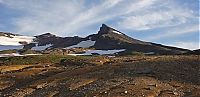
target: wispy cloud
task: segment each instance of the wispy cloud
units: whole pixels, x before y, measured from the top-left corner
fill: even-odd
[[[192,50],[200,49],[200,42],[191,42],[183,41],[185,42],[181,41],[183,42],[177,42],[169,44],[165,44],[171,46],[184,48]]]
[[[40,2],[36,0],[37,1],[28,1],[22,0],[18,2],[12,0],[8,0],[8,2],[4,2],[4,4],[13,9],[16,10],[26,13],[25,15],[21,17],[15,18],[13,24],[16,28],[14,30],[21,33],[28,33],[26,32],[38,34],[45,32],[54,32],[55,34],[64,35],[69,35],[80,32],[81,31],[87,27],[96,24],[100,24],[104,22],[108,21],[116,17],[132,13],[132,12],[141,10],[143,8],[149,8],[147,7],[151,5],[157,0],[139,0],[141,1],[131,0],[105,0],[99,3],[92,6],[87,6],[84,1],[74,0],[68,1],[62,0],[58,1],[44,2],[45,0]]]
[[[121,23],[120,21],[120,25],[121,25],[125,28],[135,30],[144,30],[158,28],[163,27],[176,26],[181,24],[186,23],[187,19],[186,18],[188,17],[184,17],[188,14],[181,11],[180,12],[174,11],[170,10],[172,11],[168,11],[162,12],[164,11],[156,12],[150,12],[142,15],[134,16],[125,17]],[[181,13],[183,14],[180,14]]]
[[[0,21],[4,21],[5,24],[2,23],[0,29],[6,29],[6,31],[16,32],[20,34],[30,35],[34,35],[41,34],[45,32],[51,32],[58,35],[65,36],[71,36],[83,33],[82,35],[96,32],[99,26],[103,23],[107,23],[118,28],[126,33],[131,32],[142,32],[140,36],[144,37],[148,37],[147,41],[152,41],[161,39],[165,39],[168,37],[176,37],[180,35],[185,35],[189,34],[193,32],[198,32],[198,28],[199,11],[193,7],[197,4],[198,0],[194,0],[190,2],[186,2],[186,0],[51,0],[53,1],[45,0],[0,0],[0,12],[3,5],[3,9],[9,9],[4,11],[6,12],[0,16]],[[12,28],[6,27],[11,24]],[[148,32],[148,34],[142,33],[143,32]],[[161,31],[155,34],[156,31]],[[15,16],[16,12],[18,16]],[[12,13],[11,15],[7,13]],[[189,5],[192,3],[192,6]],[[8,18],[8,20],[5,19]]]
[[[115,0],[114,2],[111,0],[107,0],[105,1],[100,4],[87,9],[75,15],[75,17],[70,21],[66,23],[65,24],[65,25],[70,28],[67,28],[67,31],[71,31],[72,33],[78,31],[80,31],[80,29],[84,29],[86,27],[94,24],[97,23],[103,22],[110,19],[112,17],[110,13],[105,13],[108,11],[113,7],[117,5],[119,3],[123,1],[121,0]]]
[[[179,35],[187,34],[194,33],[199,33],[199,25],[197,24],[195,25],[188,25],[176,27],[171,29],[165,30],[167,32],[161,32],[160,34],[149,37],[148,40],[155,41],[153,40],[157,40],[163,38],[175,37]]]
[[[7,4],[12,8],[13,7],[18,8],[18,10],[23,11],[26,13],[23,17],[15,18],[15,22],[13,22],[13,25],[16,25],[16,29],[15,30],[24,34],[26,33],[33,34],[40,34],[46,32],[52,32],[56,34],[60,34],[60,35],[65,32],[69,33],[72,31],[68,28],[75,28],[73,25],[73,27],[66,25],[72,22],[72,20],[74,20],[77,18],[73,18],[77,15],[79,15],[76,13],[80,13],[86,8],[83,6],[83,2],[78,2],[74,0],[73,1],[67,2],[53,2],[47,3],[45,2],[44,4],[40,2],[35,2],[33,1],[28,3],[26,2],[22,2],[18,4],[14,5],[11,3]],[[19,6],[24,6],[22,7],[17,7]],[[79,29],[78,26],[77,29]]]
[[[0,3],[3,3],[4,0],[0,0]]]
[[[146,8],[143,8],[138,11],[133,12],[133,13],[123,17],[121,21],[118,22],[121,27],[126,29],[135,30],[142,30],[155,29],[163,27],[172,27],[181,25],[186,23],[190,23],[191,21],[195,21],[197,20],[197,16],[194,15],[192,10],[185,8],[182,7],[177,4],[176,3],[176,2],[170,0],[166,1],[160,0],[160,2],[155,2],[155,0],[154,1],[154,3],[151,2]],[[161,3],[162,2],[164,3]]]

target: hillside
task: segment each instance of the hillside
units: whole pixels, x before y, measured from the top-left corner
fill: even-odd
[[[0,96],[9,96],[20,97],[24,96],[35,97],[99,97],[164,97],[198,97],[200,92],[200,83],[198,74],[199,70],[199,62],[200,64],[199,56],[138,56],[120,57],[110,58],[101,56],[95,57],[88,57],[58,56],[45,56],[40,56],[15,57],[5,58],[0,58],[0,78]]]

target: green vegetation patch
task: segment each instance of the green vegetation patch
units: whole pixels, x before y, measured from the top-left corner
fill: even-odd
[[[25,64],[24,65],[28,64],[32,64],[45,63],[58,63],[61,61],[59,60],[66,59],[73,60],[77,59],[76,60],[85,58],[87,57],[82,56],[78,56],[74,57],[76,56],[59,55],[37,55],[35,56],[27,56],[11,57],[1,57],[0,60],[0,64],[9,65],[15,65],[19,64],[21,65]]]
[[[141,52],[134,51],[128,50],[124,50],[126,51],[119,52],[118,55],[121,56],[133,55],[136,56],[144,56],[145,54]]]
[[[2,50],[4,51],[0,51],[0,54],[7,54],[16,53],[18,51],[16,50]]]

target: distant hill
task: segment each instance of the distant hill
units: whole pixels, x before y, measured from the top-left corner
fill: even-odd
[[[200,55],[200,49],[198,49],[196,50],[190,51],[185,54],[199,55]]]

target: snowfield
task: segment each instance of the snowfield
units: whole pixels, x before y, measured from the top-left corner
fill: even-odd
[[[117,31],[113,30],[112,32],[118,34],[123,34]]]
[[[23,47],[23,45],[16,45],[18,46],[14,45],[15,46],[9,45],[0,45],[0,51],[7,50],[20,49],[24,48]]]
[[[1,39],[0,44],[1,45],[10,45],[14,46],[23,45],[18,42],[26,42],[28,44],[32,42],[34,41],[32,40],[36,37],[22,36],[16,36],[10,35],[10,37],[2,36],[0,36],[0,41]]]
[[[152,55],[156,53],[154,52],[146,52],[148,53],[143,53],[147,55]]]
[[[39,50],[44,50],[52,46],[52,44],[50,44],[43,46],[38,46],[38,44],[36,44],[36,46],[31,48],[32,50],[36,50],[41,51]]]
[[[43,55],[41,54],[26,54],[22,55],[18,53],[13,53],[9,54],[0,54],[0,57],[8,57],[21,56],[30,56],[39,55]]]
[[[66,47],[66,49],[69,49],[77,47],[88,48],[94,45],[96,41],[88,40],[84,41],[81,41],[81,42],[77,44],[72,46]]]
[[[87,55],[91,55],[95,53],[100,55],[104,55],[113,54],[120,52],[125,51],[125,49],[122,49],[118,50],[89,50],[84,53],[80,54],[67,54],[69,55],[76,56]]]
[[[12,53],[10,54],[0,54],[0,57],[5,57],[18,56],[24,56],[17,53]]]

